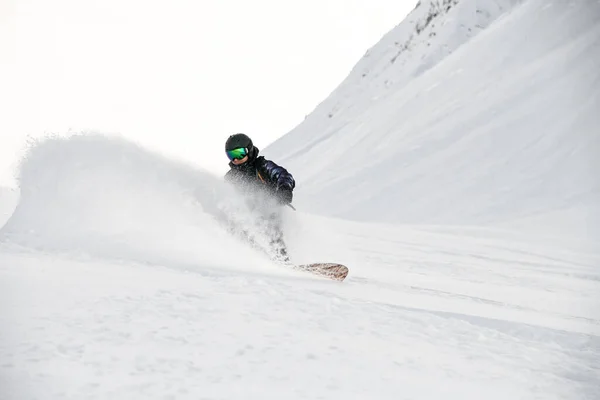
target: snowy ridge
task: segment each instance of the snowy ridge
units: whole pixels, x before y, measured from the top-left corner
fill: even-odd
[[[354,74],[359,74],[361,78],[372,78],[362,80],[372,87],[374,78],[381,78],[375,83],[381,87],[390,87],[395,84],[403,84],[434,66],[476,35],[517,4],[522,3],[522,0],[477,0],[473,1],[455,0],[425,0],[418,3],[416,7],[400,25],[385,36],[358,63],[349,76],[349,80],[355,78]]]
[[[375,86],[382,76],[357,77],[357,71],[380,70],[379,61],[394,57],[398,52],[391,44],[396,31],[391,32],[376,48],[379,53],[370,66],[364,58],[354,72],[322,106],[336,102],[343,106],[329,117],[323,108],[266,150],[297,173],[302,186],[297,201],[302,208],[323,214],[368,221],[444,224],[494,224],[564,233],[565,223],[575,216],[578,221],[568,224],[576,235],[599,235],[600,182],[596,177],[599,146],[600,73],[596,60],[600,59],[600,7],[597,2],[574,2],[529,0],[515,8],[439,62],[404,85],[379,90],[377,96],[353,95],[352,89],[367,79]],[[426,29],[460,27],[467,17],[475,24],[479,1],[459,3],[430,21]],[[390,80],[395,72],[401,82],[415,70],[406,63],[407,73],[389,68]],[[412,63],[419,54],[407,52],[402,62]],[[406,21],[397,28],[398,35],[407,29]],[[430,9],[423,3],[415,12]],[[431,40],[445,40],[446,36],[436,35]]]
[[[324,122],[331,118],[339,118],[367,107],[405,85],[412,79],[428,70],[491,24],[496,19],[523,0],[425,0],[419,2],[415,9],[394,29],[387,34],[360,59],[348,76],[329,97],[322,102],[304,121],[302,134],[305,140],[317,139]]]
[[[425,0],[418,3],[416,7],[405,20],[373,46],[357,64],[340,88],[345,90],[354,83],[358,87],[368,88],[372,92],[385,92],[388,88],[402,86],[431,68],[490,25],[495,20],[510,10],[523,0],[477,0],[473,1],[455,0]],[[333,97],[344,97],[333,94]],[[338,109],[344,105],[338,104]]]

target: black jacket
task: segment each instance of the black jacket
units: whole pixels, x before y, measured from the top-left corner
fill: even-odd
[[[292,175],[284,168],[278,165],[274,162],[266,159],[262,156],[258,156],[259,151],[255,146],[249,156],[248,161],[241,165],[236,165],[231,162],[229,163],[230,169],[225,175],[225,180],[233,184],[244,192],[249,193],[255,190],[262,190],[274,196],[284,203],[291,203],[293,197],[292,193],[295,186],[295,181]]]

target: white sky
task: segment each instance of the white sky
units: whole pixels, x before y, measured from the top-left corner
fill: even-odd
[[[118,133],[151,148],[219,173],[227,169],[223,146],[228,134],[240,131],[248,133],[260,149],[286,133],[299,123],[341,82],[364,53],[414,8],[417,0],[311,0],[297,1],[265,0],[173,0],[169,1],[115,0],[0,0],[0,185],[13,185],[13,176],[28,136],[84,130]]]

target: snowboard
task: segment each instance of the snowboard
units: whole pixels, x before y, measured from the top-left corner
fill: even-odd
[[[295,265],[294,268],[300,270],[305,271],[337,281],[343,281],[347,276],[350,270],[345,266],[338,263],[312,263],[310,264]]]

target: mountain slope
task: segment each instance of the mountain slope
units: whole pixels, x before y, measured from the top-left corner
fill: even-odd
[[[439,46],[430,52],[425,42],[401,54],[408,69],[385,70],[389,77],[398,76],[398,83],[387,88],[380,87],[383,72],[359,78],[357,72],[366,69],[381,70],[380,64],[397,53],[389,44],[393,31],[369,53],[379,55],[370,65],[364,58],[348,78],[306,121],[267,149],[265,153],[278,159],[296,175],[299,186],[297,201],[301,208],[323,214],[361,220],[441,224],[511,224],[528,220],[560,230],[567,216],[577,216],[578,221],[573,228],[583,234],[597,233],[600,198],[600,182],[594,173],[599,146],[600,72],[596,64],[600,56],[600,5],[596,2],[574,2],[529,0],[506,12],[489,27],[445,57],[439,57]],[[438,15],[436,25],[454,31],[477,20],[479,2],[460,2],[446,13]],[[353,90],[359,86],[372,88],[371,97]],[[406,21],[396,29],[401,33],[409,28]],[[430,67],[425,72],[414,65]]]
[[[311,128],[319,128],[322,124],[321,118],[332,118],[369,105],[372,101],[386,96],[426,71],[438,63],[488,26],[496,19],[522,1],[518,0],[425,0],[419,2],[414,10],[394,29],[387,34],[360,59],[346,79],[304,122],[304,140],[317,136],[320,129],[312,132]]]

